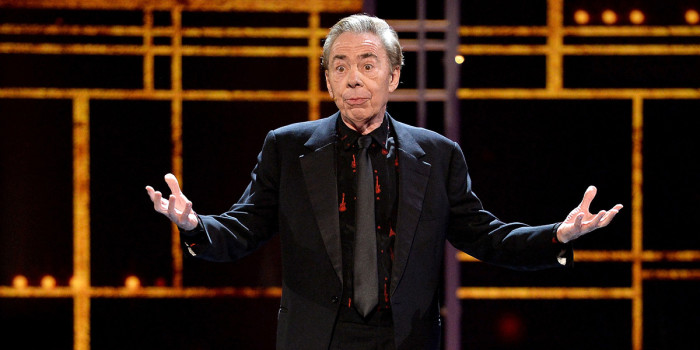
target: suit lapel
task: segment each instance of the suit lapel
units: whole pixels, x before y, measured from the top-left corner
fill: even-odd
[[[342,284],[342,255],[340,237],[339,218],[337,210],[337,178],[335,162],[335,131],[338,113],[333,116],[325,119],[304,145],[313,151],[300,157],[301,167],[315,218],[332,265]],[[401,279],[406,266],[420,216],[430,173],[431,165],[421,160],[425,153],[412,136],[405,125],[392,119],[392,124],[398,138],[399,176],[399,206],[397,216],[397,237],[394,249],[394,258],[390,291],[392,295]]]
[[[336,154],[335,149],[335,130],[338,114],[322,120],[320,125],[304,145],[314,151],[301,156],[300,160],[305,182],[311,203],[313,212],[325,246],[333,267],[342,285],[342,257],[340,237],[339,218],[337,208],[338,204],[337,195],[337,179],[335,161]]]
[[[405,125],[392,120],[393,126],[398,138],[399,150],[399,206],[397,216],[397,236],[394,249],[394,261],[392,269],[392,277],[390,291],[392,295],[401,279],[406,266],[418,223],[422,210],[422,206],[429,177],[431,165],[420,160],[425,153],[412,136]]]

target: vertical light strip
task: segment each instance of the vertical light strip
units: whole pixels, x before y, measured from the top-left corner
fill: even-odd
[[[308,120],[317,120],[320,116],[320,51],[321,53],[320,38],[318,35],[318,31],[320,27],[320,14],[316,6],[309,14],[309,22],[308,22],[310,33],[308,45],[309,45],[308,68],[308,87],[309,91],[308,110]]]
[[[461,127],[460,102],[457,95],[460,85],[460,70],[454,59],[457,53],[460,39],[459,32],[461,19],[460,12],[460,0],[445,0],[445,18],[448,22],[448,27],[445,36],[445,60],[444,83],[446,94],[446,99],[444,105],[444,135],[456,142],[460,141]],[[445,317],[445,350],[457,350],[462,348],[461,339],[461,320],[462,316],[461,303],[457,296],[457,292],[461,284],[460,264],[456,257],[458,252],[455,247],[446,242],[444,255],[445,291],[445,306],[448,313]]]
[[[367,14],[370,15],[376,15],[376,4],[377,0],[363,0],[362,3],[362,12]]]
[[[460,5],[459,0],[445,0],[445,15],[448,25],[445,35],[445,57],[444,62],[445,66],[444,77],[444,84],[446,96],[444,108],[444,135],[457,143],[459,141],[460,133],[460,121],[461,117],[460,112],[460,103],[457,94],[460,87],[460,70],[459,66],[454,59],[458,52],[460,40]]]
[[[552,91],[560,91],[563,87],[563,0],[548,0],[547,24],[548,28],[547,44],[546,79],[546,89]]]
[[[642,259],[643,247],[642,243],[643,235],[643,151],[643,98],[638,95],[633,97],[632,104],[632,192],[632,250],[634,258],[632,276],[632,285],[634,296],[632,303],[632,341],[634,350],[641,350],[643,338],[643,290]]]
[[[172,150],[171,154],[172,172],[179,180],[182,187],[183,185],[182,134],[182,30],[181,21],[182,7],[176,6],[171,12],[173,30],[172,39],[171,74],[171,87],[172,91],[171,112],[171,136]],[[171,251],[173,262],[173,287],[178,288],[182,288],[183,284],[183,263],[180,243],[179,230],[173,223],[171,233],[172,239]]]
[[[417,0],[418,26],[418,45],[416,65],[417,67],[417,110],[416,124],[420,127],[427,127],[427,104],[425,96],[426,95],[427,79],[427,55],[425,47],[426,41],[426,30],[425,26],[427,7],[426,0]]]
[[[90,346],[90,137],[89,114],[89,99],[87,93],[81,93],[73,99],[73,236],[73,277],[71,283],[74,293],[73,307],[74,311],[74,350],[88,350]]]
[[[145,48],[145,52],[143,60],[143,83],[145,91],[152,91],[154,88],[154,65],[153,42],[152,32],[153,26],[153,13],[152,8],[149,7],[144,10],[144,17],[143,19],[144,25],[143,44]]]

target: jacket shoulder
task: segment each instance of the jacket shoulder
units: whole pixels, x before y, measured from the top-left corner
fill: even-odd
[[[278,128],[271,131],[276,135],[280,136],[300,134],[310,134],[320,126],[322,120],[316,120],[312,121],[306,121],[289,124]]]
[[[310,121],[299,122],[286,125],[270,131],[270,134],[274,136],[277,141],[284,141],[304,142],[307,140],[319,130],[324,129],[323,134],[334,133],[334,120],[332,116],[326,118]]]
[[[399,135],[399,143],[402,142],[400,135],[409,135],[421,147],[425,149],[443,149],[459,148],[458,144],[443,135],[431,130],[410,125],[394,120],[393,123],[396,130]]]

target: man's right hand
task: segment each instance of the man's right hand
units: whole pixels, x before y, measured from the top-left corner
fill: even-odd
[[[192,209],[192,202],[187,199],[181,190],[177,178],[172,174],[169,173],[165,175],[165,180],[169,187],[172,193],[168,199],[163,199],[161,191],[156,191],[150,186],[146,186],[147,192],[154,205],[156,211],[166,216],[181,229],[186,230],[194,230],[198,225],[198,220],[197,215]]]

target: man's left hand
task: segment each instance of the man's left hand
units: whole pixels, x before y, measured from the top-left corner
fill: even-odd
[[[608,211],[602,210],[595,215],[589,212],[590,205],[598,190],[593,186],[589,186],[585,193],[582,201],[579,206],[572,210],[564,221],[557,230],[557,238],[560,242],[565,243],[574,240],[587,233],[606,226],[611,222],[614,217],[623,207],[621,204],[618,204]]]

